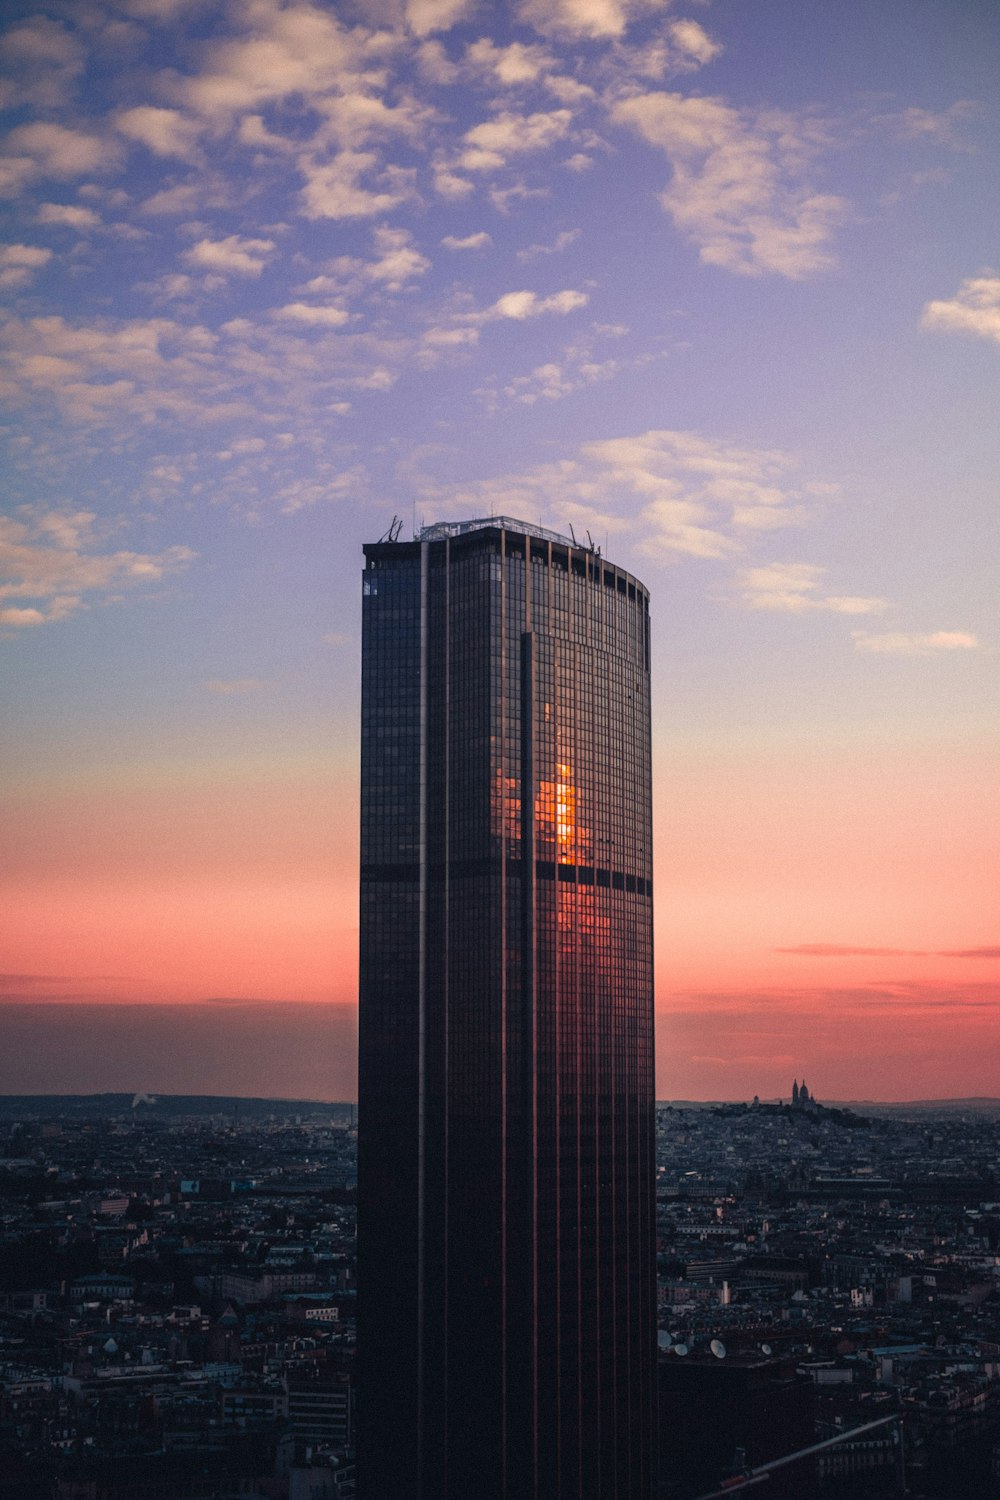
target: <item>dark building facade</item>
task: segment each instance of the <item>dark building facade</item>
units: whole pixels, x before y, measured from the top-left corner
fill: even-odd
[[[504,517],[426,527],[414,541],[368,544],[363,582],[359,1240],[359,1497],[377,1500],[649,1500],[656,1461],[653,979],[648,591],[634,578],[566,538]]]

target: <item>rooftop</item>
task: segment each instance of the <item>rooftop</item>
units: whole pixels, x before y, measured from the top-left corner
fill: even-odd
[[[444,521],[421,527],[416,534],[416,541],[436,541],[463,535],[476,530],[491,528],[506,530],[569,547],[581,548],[582,544],[574,539],[554,531],[507,516],[493,516],[461,521]],[[588,546],[582,550],[598,550]]]

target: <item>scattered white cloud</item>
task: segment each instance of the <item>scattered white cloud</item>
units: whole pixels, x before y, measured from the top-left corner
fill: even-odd
[[[522,204],[532,199],[543,199],[549,197],[549,188],[541,186],[530,187],[522,181],[517,181],[508,186],[492,188],[489,192],[489,198],[496,211],[507,216],[515,205]]]
[[[846,216],[847,206],[843,198],[814,192],[803,177],[803,167],[817,144],[814,124],[775,112],[752,117],[719,99],[656,91],[622,100],[612,107],[612,117],[664,152],[671,164],[673,178],[659,199],[680,230],[698,245],[701,261],[745,276],[770,272],[796,280],[830,268],[835,263],[829,244],[833,230]]]
[[[824,594],[822,588],[827,569],[804,563],[774,563],[769,565],[745,570],[739,575],[743,601],[750,609],[791,613],[803,613],[817,610],[849,615],[860,615],[880,612],[887,607],[887,600],[875,597]]]
[[[211,195],[211,188],[207,192],[204,180],[177,183],[153,193],[138,205],[140,212],[152,216],[167,216],[200,212],[207,204]],[[218,195],[211,206],[223,206],[225,195]]]
[[[91,131],[70,129],[53,121],[37,121],[16,127],[8,133],[5,144],[7,154],[0,158],[0,196],[16,197],[36,178],[68,179],[115,168],[119,163],[120,153],[112,143]]]
[[[475,250],[491,248],[494,242],[489,233],[485,231],[478,231],[463,237],[445,236],[440,242],[443,247],[452,251]]]
[[[299,157],[299,166],[305,179],[302,193],[305,217],[313,219],[329,218],[334,219],[369,218],[390,212],[415,194],[415,175],[412,169],[382,167],[379,155],[373,151],[343,150],[331,160],[320,160],[308,152]],[[363,179],[374,173],[375,187],[364,186]]]
[[[589,295],[580,291],[567,289],[543,297],[530,290],[513,291],[503,294],[489,307],[480,311],[460,315],[462,321],[477,324],[501,320],[525,321],[550,313],[564,315],[580,309],[589,303]]]
[[[875,125],[888,126],[903,140],[937,144],[961,152],[968,152],[973,149],[961,133],[961,127],[980,113],[980,107],[974,100],[959,100],[944,111],[934,111],[915,106],[909,106],[900,111],[876,117]]]
[[[508,87],[534,83],[556,69],[556,60],[545,47],[515,42],[507,46],[498,46],[489,38],[481,38],[469,46],[466,52],[466,62],[471,68]]]
[[[406,0],[405,11],[407,23],[416,36],[425,37],[431,34],[448,30],[470,17],[475,10],[475,0]]]
[[[176,110],[150,106],[138,106],[118,113],[114,123],[120,133],[161,157],[176,157],[186,161],[196,160],[198,156],[197,142],[202,128],[198,121]]]
[[[342,25],[332,11],[307,2],[281,7],[266,0],[251,0],[242,8],[243,34],[214,40],[203,49],[201,71],[192,76],[167,75],[162,84],[174,94],[176,102],[221,125],[241,113],[259,112],[263,106],[295,95],[311,101],[342,88],[353,77],[363,76],[372,33],[364,27],[352,28]]]
[[[965,280],[952,299],[930,301],[924,308],[921,321],[922,328],[936,331],[966,333],[1000,342],[1000,276],[990,273]]]
[[[41,203],[38,208],[35,215],[37,222],[47,225],[67,227],[81,232],[99,227],[102,219],[94,210],[81,205],[50,203]]]
[[[582,231],[578,229],[559,232],[551,244],[533,244],[518,250],[517,255],[518,261],[527,262],[542,257],[560,253],[578,240]]]
[[[75,85],[84,68],[85,54],[81,43],[59,22],[42,15],[36,15],[14,26],[0,38],[0,64],[9,74],[0,80],[0,110],[30,105],[46,109],[56,109],[69,103],[75,91]]]
[[[544,151],[567,136],[572,119],[571,111],[566,108],[526,115],[505,111],[467,130],[464,136],[464,148],[460,151],[457,164],[467,172],[490,172],[503,168],[510,157]]]
[[[712,61],[722,50],[721,44],[709,36],[701,25],[691,18],[675,20],[668,28],[670,37],[679,52],[697,66],[703,66]]]
[[[327,262],[323,271],[296,288],[299,293],[343,300],[369,294],[389,293],[395,295],[412,290],[416,281],[427,273],[432,264],[417,247],[409,230],[381,226],[372,232],[374,253],[371,257],[341,256]]]
[[[857,649],[865,653],[916,656],[962,651],[974,651],[980,649],[980,644],[975,634],[959,631],[940,631],[928,633],[891,632],[882,634],[873,634],[855,630],[852,634]]]
[[[176,545],[157,555],[128,551],[102,552],[96,514],[87,511],[65,512],[25,506],[16,516],[0,517],[0,625],[20,629],[65,619],[94,600],[108,600],[130,586],[154,583],[192,562],[195,555],[189,548]]]
[[[519,19],[542,34],[594,39],[618,39],[624,36],[631,21],[644,14],[664,10],[669,0],[521,0],[516,9]]]
[[[739,552],[745,528],[740,519],[748,498],[741,485],[755,486],[755,500],[792,525],[801,517],[800,500],[809,487],[789,483],[792,459],[779,451],[738,447],[688,431],[652,430],[638,435],[585,442],[575,456],[466,486],[426,488],[423,499],[443,514],[485,514],[491,505],[500,513],[536,515],[543,510],[564,523],[591,530],[595,535],[626,530],[638,535],[638,548],[651,557],[666,560],[678,554],[707,559],[725,559]],[[547,371],[537,375],[538,390],[548,382],[555,395],[565,372],[560,365],[560,374]]]
[[[53,253],[49,248],[19,244],[0,245],[0,288],[17,288],[29,282],[39,270],[51,260]]]
[[[571,350],[561,362],[549,362],[536,367],[527,375],[515,377],[503,387],[503,393],[508,399],[531,406],[540,400],[558,400],[582,388],[614,377],[622,368],[616,360],[597,361],[575,356]]]
[[[349,321],[350,314],[345,310],[334,306],[312,305],[301,302],[294,302],[277,309],[277,316],[291,321],[310,325],[330,328],[341,327]]]
[[[275,248],[273,240],[246,238],[234,234],[217,241],[206,239],[199,240],[182,256],[190,265],[199,269],[226,274],[230,273],[255,277],[260,275],[268,257]]]

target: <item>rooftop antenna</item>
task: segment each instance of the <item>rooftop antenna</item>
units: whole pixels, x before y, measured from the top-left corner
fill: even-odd
[[[715,1358],[721,1360],[726,1358],[727,1352],[725,1344],[717,1338],[713,1338],[710,1343],[710,1351]]]
[[[393,543],[397,542],[402,528],[402,520],[398,515],[394,515],[391,524],[387,530],[379,540],[379,544],[388,542]]]
[[[569,523],[569,529],[572,540],[573,541],[574,547],[578,546],[577,540],[575,534],[572,524],[573,523]]]

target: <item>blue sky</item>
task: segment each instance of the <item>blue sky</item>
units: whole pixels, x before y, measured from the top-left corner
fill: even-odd
[[[1,738],[14,805],[5,863],[16,909],[11,970],[48,972],[54,944],[67,975],[84,983],[122,935],[105,913],[119,890],[150,890],[127,950],[122,996],[350,998],[360,546],[390,525],[496,512],[586,533],[651,586],[655,606],[659,865],[663,996],[801,981],[774,950],[817,943],[957,951],[989,944],[984,776],[995,741],[997,378],[1000,369],[999,12],[987,2],[539,0],[501,6],[454,0],[327,6],[260,0],[77,0],[5,7],[0,270],[0,433],[6,454],[0,522],[0,633],[8,706]],[[304,879],[313,923],[275,936],[272,962],[239,960],[247,919],[205,895],[244,887],[255,871],[254,912],[290,908]],[[727,875],[694,879],[701,847],[715,838],[727,808]],[[165,889],[186,882],[188,917],[152,920]],[[774,876],[766,919],[747,896],[761,856]],[[851,977],[854,985],[919,982],[910,965]],[[847,836],[876,819],[880,835],[863,848]],[[692,1061],[674,1092],[703,1086]]]

